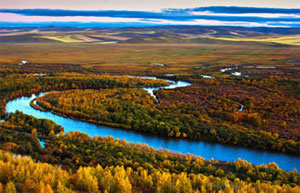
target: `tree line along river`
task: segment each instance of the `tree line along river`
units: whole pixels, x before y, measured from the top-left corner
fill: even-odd
[[[9,101],[6,106],[6,112],[9,113],[14,112],[18,110],[38,118],[44,118],[49,119],[64,127],[66,133],[73,131],[79,131],[87,134],[91,136],[111,136],[120,139],[124,139],[129,142],[140,143],[144,143],[157,149],[161,148],[163,149],[167,149],[173,152],[180,152],[184,154],[188,153],[200,156],[206,159],[214,158],[215,160],[228,161],[234,161],[240,158],[254,164],[267,164],[270,162],[276,162],[280,168],[291,172],[295,167],[299,172],[300,168],[300,156],[259,150],[256,150],[247,148],[206,142],[202,141],[195,141],[184,139],[177,139],[157,136],[126,130],[89,123],[64,117],[48,112],[43,112],[35,109],[30,106],[30,101],[39,96],[42,96],[47,93],[41,93],[38,95],[33,95],[30,97],[22,97]],[[190,86],[190,83],[183,81],[176,81],[166,80],[172,83],[170,85],[156,88],[144,88],[149,94],[156,98],[152,91],[162,88],[171,89],[181,87]],[[156,77],[140,77],[143,78],[147,78],[156,79]]]

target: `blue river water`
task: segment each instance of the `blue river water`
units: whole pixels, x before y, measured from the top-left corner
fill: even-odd
[[[300,157],[296,155],[292,155],[252,149],[227,145],[212,143],[201,141],[195,141],[183,139],[178,139],[162,137],[126,130],[104,126],[94,124],[68,118],[53,114],[50,112],[43,112],[35,109],[30,106],[30,101],[37,97],[35,94],[30,97],[21,97],[8,102],[6,108],[6,113],[14,112],[17,110],[22,111],[37,118],[44,118],[52,120],[63,127],[64,127],[66,133],[73,131],[79,131],[87,134],[91,136],[111,136],[120,139],[124,139],[129,142],[149,144],[148,145],[156,149],[162,148],[163,149],[167,149],[173,152],[180,152],[184,154],[190,153],[191,154],[200,156],[206,159],[214,158],[215,160],[228,161],[234,161],[240,158],[256,165],[267,164],[270,162],[276,162],[280,168],[291,172],[295,168],[300,172]],[[189,86],[189,83],[181,81],[175,82],[169,81],[174,84],[163,88],[172,89],[178,87]],[[144,88],[153,96],[153,90],[157,90],[159,88]],[[46,93],[40,93],[38,96],[44,95]]]

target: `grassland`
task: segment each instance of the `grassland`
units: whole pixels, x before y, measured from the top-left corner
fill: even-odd
[[[116,35],[129,33],[140,34],[154,34],[157,32],[155,31],[119,31],[117,32],[107,33],[107,35]]]
[[[55,40],[60,42],[69,43],[86,43],[95,42],[105,44],[116,43],[116,41],[105,41],[98,39],[96,38],[98,37],[89,36],[81,34],[66,34],[62,35],[51,35],[41,36],[41,38],[47,38],[45,39]]]
[[[221,40],[234,41],[247,41],[264,42],[270,42],[282,44],[295,45],[300,45],[300,35],[293,35],[289,36],[259,36],[254,38],[242,37],[239,38],[235,37],[229,38],[231,37],[218,37],[212,39],[215,39]]]
[[[95,43],[73,43],[69,44],[65,43],[2,43],[0,47],[1,56],[0,63],[10,65],[9,67],[17,69],[24,69],[27,65],[21,66],[16,65],[22,60],[26,60],[30,63],[39,66],[47,64],[56,64],[58,67],[63,64],[76,65],[91,70],[102,72],[110,72],[126,74],[132,73],[147,74],[151,74],[180,73],[184,74],[191,73],[219,73],[221,68],[236,65],[244,66],[255,65],[275,66],[280,67],[298,65],[299,51],[293,47],[285,46],[277,47],[265,45],[250,45],[210,44],[115,44],[103,45]],[[166,64],[163,66],[153,65],[153,63],[157,63]]]
[[[64,42],[92,42],[97,41],[96,39],[85,37],[87,36],[79,35],[58,35],[54,36],[43,36],[41,37],[46,38],[59,41]]]

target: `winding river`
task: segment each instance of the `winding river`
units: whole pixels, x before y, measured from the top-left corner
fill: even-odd
[[[41,92],[39,95],[33,95],[30,97],[21,97],[8,102],[6,108],[6,113],[14,112],[17,110],[22,111],[37,118],[44,118],[52,120],[63,127],[64,127],[66,133],[73,131],[78,131],[86,133],[92,137],[95,136],[112,136],[119,139],[125,139],[129,142],[140,143],[144,143],[157,149],[161,148],[163,149],[167,149],[173,152],[180,152],[184,154],[190,153],[191,154],[198,155],[206,159],[214,158],[215,160],[230,161],[234,161],[240,158],[254,164],[267,164],[270,162],[276,162],[280,168],[291,172],[295,168],[300,172],[300,157],[296,155],[291,155],[266,151],[255,150],[246,148],[227,145],[211,143],[202,141],[195,141],[183,139],[178,139],[162,137],[115,128],[104,126],[94,124],[68,118],[53,114],[50,112],[43,112],[35,109],[30,106],[30,101],[37,97],[46,94]],[[170,80],[166,80],[172,83],[171,85],[164,87],[160,87],[160,88],[173,89],[179,87],[183,87],[191,85],[190,83],[182,81],[175,82]],[[156,98],[152,91],[159,89],[159,88],[143,88],[151,95]],[[155,77],[140,77],[143,78],[157,78]]]

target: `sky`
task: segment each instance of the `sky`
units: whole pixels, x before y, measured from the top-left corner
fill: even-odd
[[[90,0],[86,1],[80,0],[7,0],[3,0],[0,5],[0,26],[6,27],[39,26],[53,26],[57,25],[61,26],[82,27],[118,27],[170,25],[206,25],[258,27],[300,27],[300,1],[292,0],[195,0]]]
[[[86,0],[88,1],[80,0],[2,0],[1,3],[0,8],[17,9],[47,8],[48,9],[61,9],[84,10],[130,10],[157,11],[162,9],[171,8],[190,8],[197,7],[218,6],[222,6],[261,7],[284,8],[300,8],[300,1],[296,0]]]

